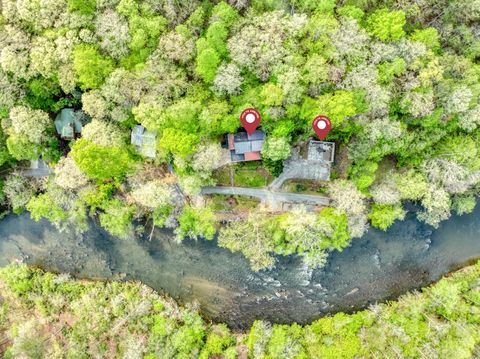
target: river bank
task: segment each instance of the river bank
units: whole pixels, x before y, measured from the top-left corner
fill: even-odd
[[[417,221],[411,212],[403,222],[398,222],[386,233],[372,229],[362,238],[356,240],[342,252],[331,253],[326,267],[321,270],[310,270],[304,267],[300,259],[294,256],[279,258],[275,269],[256,273],[251,270],[248,263],[242,256],[217,247],[214,241],[186,241],[176,245],[170,232],[157,230],[151,242],[147,238],[122,240],[111,237],[93,223],[87,233],[79,236],[72,233],[60,233],[46,222],[33,222],[26,213],[19,216],[8,216],[0,222],[0,266],[18,260],[56,272],[68,272],[80,278],[121,279],[139,280],[158,291],[164,291],[181,303],[198,301],[205,317],[220,322],[226,322],[231,328],[247,328],[256,318],[278,323],[308,323],[323,315],[340,311],[349,312],[364,308],[371,303],[392,299],[410,290],[426,286],[451,271],[480,256],[480,234],[479,207],[471,214],[460,217],[455,216],[435,230]]]
[[[0,334],[2,338],[0,353],[4,359],[25,358],[91,357],[140,359],[169,358],[216,358],[233,359],[262,358],[323,358],[327,359],[350,358],[448,358],[465,359],[479,357],[480,329],[480,310],[478,299],[480,291],[480,261],[478,263],[460,270],[419,292],[402,295],[397,301],[376,305],[368,309],[351,314],[340,313],[318,319],[306,326],[273,324],[256,320],[249,330],[231,332],[225,324],[214,324],[201,318],[196,307],[191,305],[179,306],[169,296],[161,295],[139,282],[76,280],[65,274],[57,275],[24,265],[12,265],[0,269]]]

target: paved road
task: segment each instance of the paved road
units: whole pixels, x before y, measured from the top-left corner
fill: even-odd
[[[266,189],[244,188],[240,187],[203,187],[201,193],[204,194],[214,194],[237,195],[249,196],[258,198],[265,202],[290,203],[298,203],[320,205],[329,205],[331,200],[327,197],[319,195],[314,195],[304,194],[273,191],[270,191]]]

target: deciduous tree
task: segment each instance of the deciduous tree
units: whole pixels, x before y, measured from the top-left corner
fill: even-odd
[[[450,113],[461,113],[466,112],[469,108],[473,98],[473,94],[471,90],[466,86],[462,85],[450,92],[446,100],[445,109]]]
[[[357,100],[354,93],[350,91],[345,91],[341,90],[330,94],[326,94],[319,97],[316,105],[322,109],[323,113],[327,115],[332,121],[332,126],[337,126],[342,124],[346,120],[350,117],[356,115],[359,109],[358,107]],[[312,116],[309,116],[310,121]]]
[[[108,9],[98,15],[95,22],[95,32],[100,40],[99,42],[100,48],[113,58],[116,59],[126,56],[129,50],[128,45],[130,38],[128,24],[126,18],[115,11],[110,9]]]
[[[200,172],[209,173],[215,169],[222,165],[222,149],[219,143],[215,143],[200,145],[197,150],[193,158],[192,167],[195,171]]]
[[[20,136],[24,136],[28,141],[35,144],[39,144],[48,138],[48,131],[52,126],[52,122],[47,113],[40,110],[31,110],[30,108],[23,106],[12,107],[9,116],[13,133]]]
[[[95,46],[88,44],[80,44],[75,47],[73,54],[73,64],[76,76],[77,82],[83,90],[99,88],[103,83],[107,76],[110,74],[114,67],[112,59],[101,54],[99,52]]]
[[[129,172],[133,170],[134,166],[134,160],[126,147],[108,147],[97,144],[85,139],[80,139],[73,144],[71,155],[77,165],[89,178],[101,180],[116,179],[121,179]]]
[[[256,271],[273,267],[275,260],[272,254],[274,250],[274,244],[271,237],[272,233],[268,228],[268,220],[266,214],[256,211],[251,211],[247,220],[242,220],[231,222],[226,226],[221,228],[219,233],[218,242],[219,246],[226,248],[234,252],[240,252],[249,259],[252,269]]]
[[[72,190],[80,188],[87,185],[88,181],[87,177],[80,170],[73,159],[69,156],[61,158],[57,164],[54,169],[55,175],[54,180],[57,185],[63,188],[68,190]]]
[[[372,186],[370,192],[374,201],[379,204],[386,205],[392,205],[400,203],[401,199],[400,193],[397,187],[397,184],[394,177],[392,173],[386,173],[382,179],[377,183]]]
[[[381,9],[376,11],[367,18],[368,31],[378,38],[383,41],[396,41],[400,39],[405,36],[405,32],[403,28],[405,26],[406,20],[405,13],[402,11],[390,11],[387,9]]]
[[[27,33],[16,27],[6,24],[2,30],[3,35],[0,41],[1,50],[0,51],[0,65],[3,71],[11,75],[16,79],[29,80],[33,75],[32,69],[30,67],[30,54],[31,44],[30,37]]]
[[[430,181],[444,188],[449,194],[464,193],[477,183],[480,181],[480,173],[472,173],[466,168],[451,160],[435,158],[424,164],[424,169]]]
[[[241,93],[241,86],[243,81],[243,77],[241,76],[241,72],[237,65],[233,63],[222,63],[219,67],[216,73],[215,77],[213,81],[213,89],[217,94],[222,95],[237,95]]]
[[[395,220],[403,220],[405,216],[405,212],[402,207],[402,206],[398,204],[394,205],[386,205],[374,203],[368,216],[371,221],[373,227],[375,227],[385,231],[393,224]]]
[[[133,226],[132,221],[135,210],[133,207],[117,199],[113,199],[106,202],[102,205],[103,213],[100,213],[99,217],[101,226],[113,235],[123,239],[133,236]]]
[[[13,134],[8,137],[6,141],[6,146],[11,156],[17,160],[37,160],[40,154],[39,146],[28,141],[27,137],[23,135],[19,135]]]
[[[125,138],[124,134],[115,124],[100,120],[94,119],[84,126],[82,130],[82,138],[92,142],[98,145],[106,147],[121,147],[125,145]]]
[[[53,82],[58,72],[58,68],[60,64],[57,54],[57,50],[54,41],[45,37],[35,37],[32,41],[32,47],[30,53],[31,67],[34,72],[39,74],[45,78],[49,79]]]
[[[365,59],[368,55],[368,46],[369,37],[366,31],[362,28],[361,28],[356,20],[349,18],[351,19],[342,19],[340,27],[330,35],[333,44],[336,50],[333,54],[333,56],[339,59],[344,59],[355,63]]]
[[[305,17],[298,15],[291,17],[286,16],[283,12],[272,12],[256,17],[252,18],[250,22],[240,28],[228,41],[228,47],[231,57],[237,64],[250,70],[259,78],[263,81],[267,80],[273,70],[274,66],[280,64],[284,60],[288,53],[283,43],[289,38],[296,35],[301,28],[305,23]]]
[[[274,161],[278,161],[286,159],[290,155],[291,147],[289,143],[288,138],[284,137],[268,137],[265,142],[262,149],[262,155]]]
[[[194,57],[195,49],[195,42],[193,37],[185,31],[181,32],[177,31],[172,31],[160,37],[159,44],[159,48],[163,55],[170,60],[178,62],[182,64],[186,64]]]
[[[453,197],[452,203],[452,207],[458,215],[459,215],[467,214],[473,212],[474,209],[476,205],[477,200],[475,196],[471,195],[457,195]]]
[[[432,184],[428,186],[428,189],[423,198],[421,202],[425,210],[418,214],[418,218],[428,224],[436,228],[437,228],[440,222],[449,218],[451,214],[450,212],[451,204],[451,200],[449,194],[442,188],[436,185]]]
[[[180,241],[188,237],[196,240],[201,237],[209,240],[213,239],[216,231],[215,226],[215,216],[212,210],[207,207],[190,207],[188,206],[183,209],[182,213],[178,218],[179,226],[175,231],[177,240]]]
[[[352,183],[345,180],[338,180],[330,183],[329,192],[330,196],[338,213],[346,213],[348,220],[350,234],[353,238],[362,236],[366,229],[366,213],[367,209],[365,204],[364,197]]]
[[[221,61],[220,57],[215,50],[211,48],[208,48],[198,53],[196,61],[196,72],[205,82],[209,83],[213,82],[218,67]]]
[[[144,207],[152,209],[165,206],[171,203],[172,197],[172,190],[170,186],[166,184],[159,180],[153,180],[139,186],[132,191],[131,194],[136,203]]]
[[[3,192],[7,199],[9,204],[15,213],[20,213],[35,194],[37,187],[35,183],[27,178],[21,176],[16,174],[13,174],[6,177],[3,186]]]
[[[181,130],[177,130],[173,128],[167,128],[163,133],[160,141],[159,148],[167,154],[171,154],[179,156],[184,158],[191,154],[195,152],[196,146],[199,141],[199,136],[193,133],[189,133]]]

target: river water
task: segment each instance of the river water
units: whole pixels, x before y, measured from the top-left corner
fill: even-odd
[[[88,233],[80,235],[59,232],[47,222],[33,222],[26,213],[19,216],[11,215],[0,221],[0,266],[16,260],[39,266],[50,271],[67,272],[81,278],[139,280],[161,292],[166,292],[183,304],[197,300],[203,313],[209,319],[228,323],[233,328],[244,328],[252,323],[254,319],[264,319],[278,323],[307,323],[323,315],[340,311],[355,311],[376,302],[394,298],[407,291],[428,285],[444,274],[480,257],[480,206],[471,214],[459,217],[454,216],[436,230],[417,221],[413,213],[409,213],[405,221],[395,223],[387,233],[372,229],[362,238],[354,240],[344,251],[331,253],[326,268],[312,271],[302,265],[302,261],[296,256],[278,258],[276,269],[254,273],[243,256],[217,247],[215,241],[185,241],[181,245],[174,242],[171,232],[157,231],[153,239],[138,239],[122,240],[109,236],[93,222]]]

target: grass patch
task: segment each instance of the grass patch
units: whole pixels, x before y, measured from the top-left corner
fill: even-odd
[[[215,171],[214,171],[212,176],[215,181],[217,185],[229,186],[231,185],[230,180],[230,166],[225,166],[221,168]]]
[[[206,195],[208,205],[211,205],[215,211],[230,210],[251,210],[257,207],[259,201],[258,199],[246,196],[239,196],[216,194]]]
[[[260,161],[246,161],[248,162],[244,162],[236,164],[235,167],[236,169],[245,170],[256,170],[262,167]]]
[[[231,186],[230,177],[230,171],[234,172],[234,184],[232,185],[242,187],[261,188],[266,186],[274,179],[265,168],[261,166],[261,162],[255,161],[250,162],[241,163],[231,166],[225,166],[213,172],[213,178],[218,186]]]
[[[260,200],[256,198],[245,196],[235,196],[235,199],[237,203],[237,208],[240,209],[245,209],[250,210],[256,208],[257,206],[260,202]]]
[[[249,170],[243,170],[241,171],[236,171],[234,178],[235,186],[246,187],[265,187],[268,183],[268,178],[263,174],[257,171]]]
[[[324,182],[315,181],[311,180],[287,180],[282,187],[282,190],[287,192],[300,193],[321,194],[325,194],[328,192],[328,188]]]
[[[258,161],[253,161],[236,164],[234,167],[235,172],[234,177],[234,186],[245,187],[259,188],[267,186],[273,179],[269,172],[262,166],[262,162]]]

